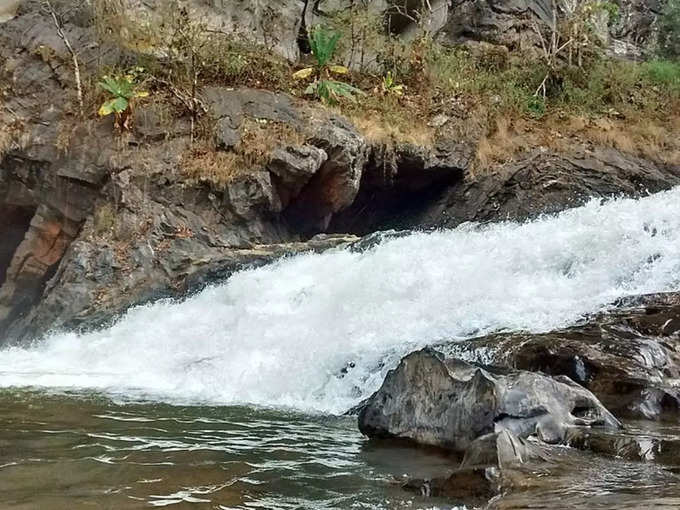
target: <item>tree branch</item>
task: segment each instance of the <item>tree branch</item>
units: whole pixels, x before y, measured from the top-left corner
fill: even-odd
[[[48,12],[51,16],[55,25],[57,31],[57,35],[61,38],[72,57],[77,94],[80,116],[84,116],[84,108],[82,87],[79,63],[76,53],[65,34],[63,30],[63,27],[56,13],[49,0],[44,0],[44,3],[48,10]]]

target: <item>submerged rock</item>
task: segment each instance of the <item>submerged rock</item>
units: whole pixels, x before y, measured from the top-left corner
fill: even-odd
[[[522,439],[534,435],[548,443],[564,443],[567,431],[573,425],[584,425],[616,429],[621,426],[617,419],[589,392],[566,377],[554,378],[524,371],[492,371],[454,359],[446,360],[440,352],[427,348],[406,356],[395,370],[389,372],[381,388],[367,400],[358,417],[360,431],[370,437],[388,437],[409,439],[424,444],[464,451],[477,439],[485,435],[506,430]]]
[[[610,431],[590,429],[578,427],[569,430],[567,437],[567,444],[573,447],[613,457],[622,458],[631,461],[651,462],[667,466],[676,470],[680,468],[680,436],[675,433],[651,432],[647,430],[636,429],[629,427],[622,431]]]

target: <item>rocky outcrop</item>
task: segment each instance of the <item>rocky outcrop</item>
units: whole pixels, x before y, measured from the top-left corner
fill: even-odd
[[[612,149],[596,148],[585,150],[576,148],[572,154],[559,154],[547,152],[530,152],[518,157],[518,160],[473,177],[464,172],[470,157],[470,148],[457,144],[438,144],[429,157],[438,154],[446,164],[438,167],[436,160],[423,164],[421,160],[403,156],[403,151],[397,151],[397,156],[385,158],[382,151],[372,157],[364,175],[361,191],[354,204],[336,217],[331,225],[332,231],[364,234],[372,231],[389,229],[404,230],[418,228],[453,228],[465,222],[485,222],[502,220],[521,221],[579,206],[592,199],[622,196],[638,197],[680,185],[680,168],[660,165]],[[427,168],[438,169],[431,173]]]
[[[408,144],[398,144],[394,146],[374,146],[370,152],[367,164],[364,170],[359,192],[352,205],[336,215],[331,221],[330,229],[335,232],[353,232],[362,235],[381,230],[419,226],[416,219],[431,207],[444,190],[451,189],[463,182],[466,172],[473,160],[473,147],[469,144],[440,140],[431,150]]]
[[[273,138],[271,167],[256,161],[222,183],[189,176],[186,157],[191,157],[189,118],[169,118],[163,104],[155,102],[135,109],[133,133],[117,135],[110,120],[80,119],[75,109],[69,56],[48,15],[26,2],[15,19],[4,24],[0,37],[1,86],[3,95],[0,165],[0,233],[4,241],[0,254],[0,326],[3,341],[44,333],[48,328],[93,326],[111,318],[132,304],[163,296],[185,294],[203,286],[209,278],[227,277],[229,271],[287,254],[337,245],[334,240],[302,245],[300,234],[315,235],[332,214],[349,205],[358,191],[366,144],[349,124],[320,108],[308,107],[286,95],[254,90],[207,89],[203,94],[217,121],[216,137],[235,136],[233,144],[223,143],[224,152],[240,142],[240,127],[247,120],[285,125],[300,133],[295,142]],[[106,58],[106,50],[96,46],[94,34],[80,23],[76,12],[64,17],[66,33],[79,50],[85,75],[88,63]],[[310,203],[315,191],[324,196],[304,210],[310,223],[304,229],[291,225],[287,211],[303,196]],[[319,181],[311,192],[307,185],[311,180]],[[326,190],[325,185],[338,185],[338,190]]]
[[[576,424],[617,429],[621,425],[592,394],[566,377],[555,378],[523,371],[492,371],[454,359],[446,359],[439,353],[430,349],[424,349],[405,357],[396,369],[388,373],[381,388],[365,402],[358,419],[360,431],[370,437],[388,437],[408,439],[425,444],[438,446],[464,452],[477,439],[485,435],[506,430],[521,438],[536,436],[546,443],[564,443],[568,429]]]
[[[590,151],[577,152],[572,155],[562,155],[547,153],[538,153],[479,177],[459,187],[445,191],[443,196],[432,206],[411,221],[420,225],[443,227],[454,227],[465,221],[485,222],[502,219],[513,220],[522,220],[536,217],[540,214],[553,213],[581,205],[592,198],[603,198],[623,195],[636,197],[663,190],[680,184],[680,168],[663,168],[648,161],[621,153],[612,149],[595,149]]]
[[[559,331],[543,334],[516,333],[496,335],[449,344],[441,347],[449,355],[473,361],[525,370],[537,371],[556,376],[567,376],[590,390],[618,417],[677,420],[677,415],[680,410],[680,389],[677,384],[680,374],[680,303],[677,294],[644,297],[636,303],[623,303],[620,309],[592,318],[584,324]]]
[[[258,44],[292,61],[296,61],[300,55],[297,40],[306,6],[308,0],[278,0],[274,2],[267,0],[233,0],[229,1],[219,0],[204,1],[198,0],[181,0],[176,3],[188,11],[192,19],[201,21],[211,30],[231,34],[238,39]],[[163,0],[121,0],[120,6],[130,19],[137,21],[143,20],[151,26],[157,26],[163,22],[168,22],[168,16],[176,16],[177,13],[167,12],[167,2]]]

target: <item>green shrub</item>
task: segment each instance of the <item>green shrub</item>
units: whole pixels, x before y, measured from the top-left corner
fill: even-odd
[[[676,59],[680,58],[680,0],[668,0],[663,13],[659,20],[659,24],[658,41],[660,54],[665,57]]]
[[[355,95],[364,95],[363,91],[347,83],[331,79],[331,75],[345,75],[350,71],[344,66],[330,64],[341,36],[337,32],[332,32],[322,26],[318,26],[311,30],[309,41],[312,53],[316,61],[316,66],[304,68],[293,74],[294,79],[303,80],[310,78],[314,80],[305,90],[305,94],[314,95],[327,104],[336,104],[342,97],[353,100]]]
[[[671,92],[676,92],[680,91],[680,62],[674,62],[666,60],[654,60],[643,64],[643,72],[646,79],[655,86],[662,87]]]
[[[136,84],[136,74],[128,74],[123,76],[115,77],[104,76],[98,86],[110,94],[110,99],[103,103],[100,107],[98,113],[101,116],[115,115],[117,127],[121,129],[129,129],[129,120],[133,105],[133,101],[138,98],[148,97],[148,92],[139,90]],[[142,72],[141,68],[134,71]]]
[[[544,100],[541,96],[535,95],[530,97],[527,101],[526,109],[531,116],[538,119],[544,116],[546,111],[546,105]]]

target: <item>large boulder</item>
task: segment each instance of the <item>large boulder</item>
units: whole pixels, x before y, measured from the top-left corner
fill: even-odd
[[[646,296],[623,303],[621,309],[593,317],[585,323],[562,330],[541,334],[517,333],[491,335],[476,339],[450,343],[441,347],[449,356],[459,356],[468,360],[525,370],[540,371],[547,374],[567,376],[590,390],[613,412],[620,416],[632,418],[663,419],[677,420],[677,414],[680,409],[680,389],[676,383],[680,378],[680,296],[676,294]]]
[[[616,429],[620,427],[618,420],[588,391],[566,377],[555,378],[524,371],[492,371],[454,359],[447,359],[439,352],[427,348],[404,357],[398,367],[389,372],[381,388],[367,400],[359,415],[359,429],[368,436],[401,438],[463,452],[477,439],[485,435],[506,430],[521,438],[535,436],[547,443],[561,443],[565,441],[567,430],[575,424]]]

